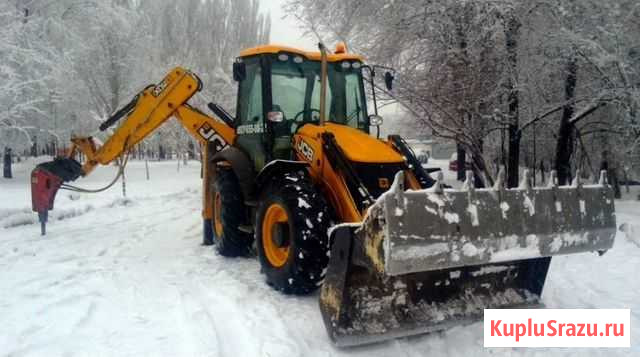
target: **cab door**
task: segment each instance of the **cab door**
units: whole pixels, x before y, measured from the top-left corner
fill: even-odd
[[[263,168],[268,159],[266,154],[267,152],[265,137],[266,129],[264,103],[265,103],[264,92],[265,92],[264,71],[260,56],[242,59],[245,65],[245,73],[244,78],[239,81],[239,85],[236,116],[236,145],[249,155],[254,164],[254,169],[258,172]]]

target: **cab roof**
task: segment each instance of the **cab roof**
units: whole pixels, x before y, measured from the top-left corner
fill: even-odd
[[[291,47],[273,44],[268,44],[246,49],[240,52],[240,57],[246,57],[263,54],[276,54],[282,52],[297,54],[302,56],[309,60],[317,61],[321,61],[321,55],[319,51],[311,52]],[[364,60],[362,56],[346,52],[346,47],[343,43],[339,43],[336,47],[335,53],[327,53],[327,62],[339,62],[345,60],[356,60],[362,62]]]

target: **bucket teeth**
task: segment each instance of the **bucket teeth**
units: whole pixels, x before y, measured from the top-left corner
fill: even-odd
[[[572,180],[571,187],[574,188],[582,188],[583,185],[581,177],[581,172],[578,168],[576,171],[574,179]]]
[[[602,186],[607,186],[608,184],[608,179],[607,172],[606,170],[602,170],[600,171],[599,184]]]
[[[532,185],[531,184],[531,180],[532,180],[530,171],[526,168],[523,172],[522,178],[518,188],[520,190],[526,191],[531,190]]]
[[[466,173],[466,177],[461,190],[464,191],[473,191],[475,188],[475,181],[473,173],[471,170],[467,170]]]
[[[553,188],[558,187],[557,172],[556,170],[551,170],[549,175],[548,186],[546,187],[550,188]]]
[[[444,192],[444,188],[443,184],[444,178],[442,171],[439,171],[436,176],[436,180],[434,184],[434,185],[429,189],[435,193],[440,193],[440,194]],[[394,181],[399,181],[397,175]]]

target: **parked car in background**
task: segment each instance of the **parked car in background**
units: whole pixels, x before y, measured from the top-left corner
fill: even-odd
[[[458,171],[458,166],[457,153],[453,153],[451,156],[449,163],[449,170],[452,171]],[[466,161],[466,167],[469,168],[472,166],[470,160],[470,158],[467,154]],[[464,171],[467,168],[463,168]]]

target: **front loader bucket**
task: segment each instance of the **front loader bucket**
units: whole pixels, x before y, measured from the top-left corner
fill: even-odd
[[[434,331],[480,319],[485,308],[517,308],[538,307],[551,256],[592,251],[604,251],[612,247],[615,235],[615,216],[612,190],[602,178],[599,185],[583,185],[578,181],[567,187],[530,188],[527,173],[519,189],[501,189],[499,182],[494,189],[473,189],[470,174],[463,190],[442,189],[440,179],[430,190],[404,191],[401,184],[404,180],[401,172],[396,178],[391,190],[382,195],[370,208],[362,224],[337,226],[331,233],[332,247],[330,260],[321,294],[320,307],[330,337],[339,346],[357,345],[392,338]]]

